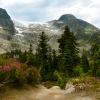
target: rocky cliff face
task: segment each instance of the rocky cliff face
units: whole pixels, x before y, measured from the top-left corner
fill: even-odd
[[[64,14],[66,15],[62,15],[58,20],[54,21],[52,21],[52,25],[58,28],[62,28],[61,29],[65,26],[67,25],[70,29],[76,36],[79,40],[80,39],[87,40],[85,41],[91,40],[91,36],[94,35],[95,35],[95,39],[98,35],[99,32],[100,34],[100,30],[91,24],[83,20],[79,19],[77,19],[74,15],[68,14]]]
[[[13,22],[8,14],[5,9],[0,8],[0,53],[3,53],[7,51],[10,47],[11,43],[10,43],[12,38],[15,33],[15,28]]]
[[[9,37],[15,33],[15,30],[13,22],[8,14],[5,9],[0,8],[0,28],[1,32],[0,30],[0,36],[1,34],[3,38],[3,35],[5,38],[7,34]]]

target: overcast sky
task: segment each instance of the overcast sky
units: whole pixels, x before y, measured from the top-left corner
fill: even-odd
[[[72,14],[76,16],[77,18],[82,19],[91,23],[96,26],[100,28],[100,0],[0,0],[0,7],[6,9],[9,14],[10,15],[12,19],[23,22],[23,23],[34,22],[44,22],[55,19],[58,19],[61,15],[66,14]]]

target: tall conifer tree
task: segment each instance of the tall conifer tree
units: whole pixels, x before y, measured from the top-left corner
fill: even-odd
[[[37,52],[39,62],[40,70],[41,74],[44,79],[47,79],[47,75],[49,71],[48,57],[48,47],[49,47],[47,42],[48,42],[47,36],[46,36],[44,32],[42,32],[40,36],[38,47],[38,54]]]
[[[84,72],[88,72],[90,69],[89,63],[86,50],[83,50],[81,60],[81,67],[82,67]]]
[[[95,76],[100,76],[100,45],[96,43],[94,43],[93,45],[92,43],[91,52],[91,57],[90,58],[92,70],[92,75]]]
[[[66,26],[64,32],[61,37],[62,38],[58,39],[59,47],[59,54],[60,52],[59,59],[60,61],[59,62],[60,70],[64,72],[64,73],[70,75],[68,76],[72,76],[73,72],[73,68],[77,65],[78,61],[78,50],[77,46],[76,39],[73,33],[71,32],[70,31],[68,27],[69,26]]]

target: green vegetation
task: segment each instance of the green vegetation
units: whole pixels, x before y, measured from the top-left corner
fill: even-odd
[[[65,27],[64,35],[63,33],[61,37],[58,41],[59,45],[59,54],[60,52],[59,59],[59,67],[60,71],[61,71],[66,74],[67,73],[70,77],[73,76],[73,68],[77,66],[75,65],[77,65],[79,61],[78,50],[77,46],[76,39],[72,32],[71,33],[68,27]]]
[[[59,87],[63,89],[64,89],[68,80],[67,78],[69,77],[63,75],[65,74],[57,71],[56,72],[55,70],[54,75],[57,81],[57,85],[61,86]]]
[[[59,50],[57,51],[52,49],[48,43],[48,38],[44,32],[41,33],[39,37],[38,45],[37,46],[36,53],[33,53],[33,48],[31,43],[29,49],[30,50],[24,51],[23,52],[19,49],[13,49],[5,54],[0,55],[0,83],[6,82],[11,85],[18,86],[23,86],[26,84],[35,85],[41,82],[43,82],[45,83],[50,81],[51,82],[53,81],[54,84],[58,85],[63,89],[65,88],[66,82],[70,79],[78,77],[81,77],[82,79],[87,76],[98,78],[96,77],[100,77],[100,45],[99,45],[96,43],[92,44],[91,48],[92,49],[88,51],[84,50],[83,51],[81,55],[79,51],[77,41],[75,37],[72,32],[71,33],[69,29],[66,25],[64,32],[58,40],[59,46]],[[73,83],[77,84],[74,82],[73,82]]]
[[[93,76],[97,76],[100,77],[100,45],[96,43],[92,44],[90,58],[90,62],[92,74]]]
[[[6,83],[8,85],[16,87],[21,87],[25,85],[26,84],[35,85],[39,83],[40,81],[40,76],[39,72],[34,66],[30,66],[26,64],[22,63],[18,60],[18,57],[17,59],[13,58],[9,58],[9,59],[5,57],[5,55],[1,56],[0,57],[0,63],[1,61],[0,68],[0,84]],[[3,62],[6,61],[5,63]]]
[[[87,55],[88,55],[86,50],[83,50],[81,60],[81,67],[82,67],[84,72],[87,73],[88,72],[90,68],[88,59]]]

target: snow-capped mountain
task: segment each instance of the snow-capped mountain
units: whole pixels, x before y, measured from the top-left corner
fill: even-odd
[[[30,42],[31,43],[33,44],[33,48],[35,48],[38,42],[39,34],[40,36],[41,32],[45,32],[46,33],[48,37],[48,41],[52,46],[52,47],[56,49],[58,45],[56,41],[62,33],[62,31],[60,29],[56,28],[55,27],[51,25],[47,22],[48,23],[41,23],[43,24],[37,23],[29,24],[27,27],[25,26],[22,27],[16,26],[15,25],[16,33],[13,37],[13,41],[17,42],[18,43],[20,44],[18,45],[23,45],[23,43],[25,47],[29,46]]]
[[[74,16],[69,14],[64,14],[66,15],[63,15],[57,20],[50,21],[45,23],[37,23],[29,24],[27,27],[25,26],[22,27],[16,26],[15,25],[17,32],[13,39],[16,41],[20,40],[16,43],[20,43],[25,45],[29,45],[29,43],[32,43],[34,48],[35,48],[38,42],[38,38],[42,31],[43,31],[47,34],[48,38],[48,41],[53,48],[56,49],[58,48],[58,45],[57,40],[61,35],[63,32],[64,26],[66,26],[67,25],[70,29],[76,36],[80,45],[80,47],[89,48],[89,45],[90,43],[95,41],[96,38],[96,40],[99,44],[100,42],[100,30],[94,26],[82,20],[78,19]],[[94,36],[95,38],[93,38]]]
[[[0,9],[0,19],[2,19],[2,15],[4,15],[2,23],[0,21],[0,47],[1,45],[0,52],[5,52],[13,48],[21,48],[23,50],[27,50],[29,48],[30,42],[33,46],[34,52],[38,43],[38,39],[40,34],[43,32],[45,32],[47,34],[48,38],[48,43],[53,47],[51,48],[57,49],[58,47],[57,39],[60,37],[63,32],[64,27],[67,25],[70,29],[75,35],[78,41],[80,47],[89,48],[89,44],[93,42],[98,42],[100,45],[100,30],[94,26],[87,22],[77,18],[73,15],[69,14],[62,15],[58,20],[55,20],[49,21],[45,23],[32,23],[28,25],[24,25],[19,22],[16,21],[12,21],[10,17],[4,9]],[[9,38],[4,38],[6,37],[11,37]],[[14,30],[12,31],[8,32],[10,31],[9,30]],[[4,14],[2,14],[3,12]],[[12,23],[14,22],[14,24]],[[9,26],[10,24],[10,28]],[[7,28],[8,30],[6,30]],[[6,24],[3,24],[4,23]]]

